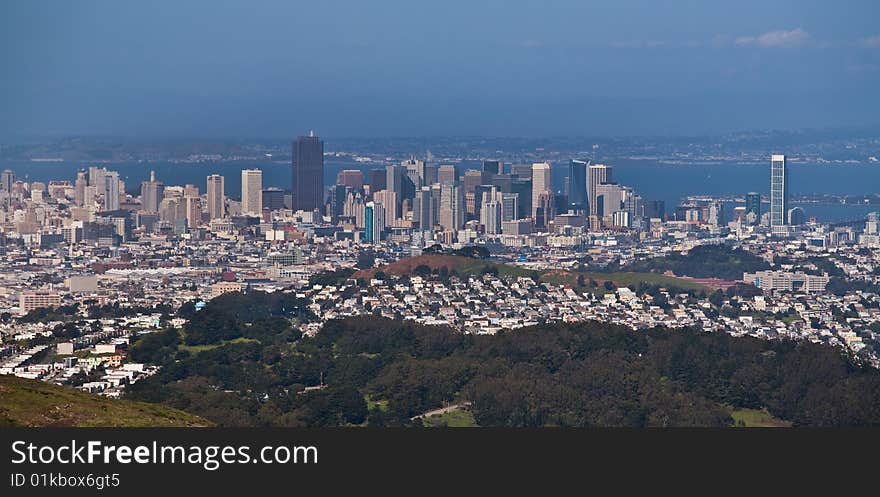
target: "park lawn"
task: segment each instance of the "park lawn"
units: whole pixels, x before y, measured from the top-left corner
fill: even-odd
[[[578,275],[582,275],[586,284],[592,279],[601,286],[605,281],[610,281],[618,287],[626,287],[630,285],[638,286],[639,283],[645,283],[659,285],[671,288],[678,288],[686,290],[693,290],[697,292],[704,291],[709,292],[709,288],[693,281],[657,273],[643,272],[615,272],[611,273],[583,272],[557,270],[544,273],[541,277],[541,281],[551,284],[577,286]]]
[[[437,415],[433,415],[429,417],[423,418],[423,424],[427,427],[448,427],[452,428],[473,427],[478,426],[472,413],[466,409],[457,409]]]
[[[215,344],[197,345],[188,345],[182,344],[178,346],[178,350],[184,350],[189,352],[192,354],[196,354],[205,351],[214,349],[229,344],[250,343],[259,342],[256,339],[241,337],[230,340],[225,340]]]
[[[736,409],[731,412],[731,416],[734,420],[736,426],[753,427],[791,427],[791,422],[778,419],[765,410],[750,409],[745,408],[741,409]]]

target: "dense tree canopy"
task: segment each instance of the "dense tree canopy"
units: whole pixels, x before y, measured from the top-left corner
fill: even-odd
[[[769,263],[751,253],[741,249],[734,249],[721,245],[700,245],[689,250],[686,256],[676,252],[660,257],[634,262],[624,267],[623,270],[637,272],[664,272],[669,271],[679,276],[688,276],[698,278],[717,278],[734,281],[742,279],[743,273],[770,269]]]
[[[880,372],[861,368],[837,349],[815,344],[762,340],[689,330],[652,329],[642,332],[596,322],[544,325],[490,335],[464,335],[447,328],[423,326],[405,321],[366,317],[329,321],[315,337],[292,335],[287,319],[266,313],[243,314],[233,329],[259,327],[262,331],[246,342],[217,342],[203,350],[176,349],[181,340],[173,333],[149,335],[131,348],[134,356],[165,364],[158,374],[130,386],[128,395],[137,399],[160,402],[206,417],[222,425],[269,426],[412,425],[411,418],[450,403],[467,404],[480,426],[729,426],[734,408],[766,409],[773,415],[801,426],[880,425]],[[230,336],[225,310],[206,306],[198,322],[203,337]],[[191,321],[185,331],[187,338],[197,328]]]

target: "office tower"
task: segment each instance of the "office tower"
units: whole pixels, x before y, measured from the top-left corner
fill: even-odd
[[[293,210],[312,211],[316,209],[323,210],[324,202],[323,176],[324,172],[323,151],[323,141],[310,132],[308,136],[300,136],[293,143],[292,159],[293,195]]]
[[[439,223],[446,231],[457,231],[464,223],[464,198],[462,190],[459,185],[448,183],[441,183],[439,213]]]
[[[12,193],[12,188],[16,181],[16,177],[14,172],[9,169],[5,169],[0,175],[0,190],[8,193]]]
[[[96,201],[97,193],[97,188],[93,185],[87,185],[84,191],[84,206],[90,208],[94,207]]]
[[[328,214],[335,220],[344,215],[345,203],[347,198],[350,193],[354,191],[351,187],[339,184],[337,184],[330,187],[329,202],[329,210]]]
[[[540,203],[539,198],[543,193],[552,191],[552,186],[551,171],[549,163],[534,163],[532,166],[532,190],[531,194],[532,202],[532,206],[531,217],[536,218],[538,208]]]
[[[489,184],[497,187],[501,191],[507,193],[511,192],[513,177],[509,174],[499,174],[493,176]],[[531,183],[531,178],[529,178],[529,186]]]
[[[423,184],[426,186],[432,185],[438,182],[439,165],[435,164],[431,164],[430,162],[426,162],[424,170],[424,177]]]
[[[501,174],[503,173],[503,162],[499,160],[484,160],[482,164],[482,171],[490,175]]]
[[[458,183],[457,169],[455,165],[440,165],[438,169],[437,177],[437,181],[442,185],[449,184],[454,184]]]
[[[419,189],[426,184],[425,181],[425,174],[426,162],[412,158],[403,162],[402,166],[404,167],[406,176],[408,177],[415,190]]]
[[[212,174],[207,177],[207,208],[210,220],[216,219],[225,217],[225,191],[224,176],[217,174]]]
[[[96,188],[96,192],[103,193],[105,189],[105,181],[104,183],[105,173],[108,171],[104,168],[99,168],[95,166],[91,166],[89,169],[89,186],[93,186]]]
[[[365,235],[364,240],[369,243],[374,243],[378,244],[381,240],[385,227],[385,210],[381,203],[371,201],[366,204],[365,211]]]
[[[597,197],[597,187],[604,183],[610,183],[612,180],[611,167],[602,164],[588,165],[587,191],[588,211],[590,218],[590,229],[599,229],[603,214],[597,212],[598,206]]]
[[[104,178],[104,211],[114,211],[119,210],[120,181],[117,172],[113,171],[105,171]]]
[[[518,203],[517,218],[521,219],[529,217],[532,215],[532,194],[533,188],[531,178],[527,179],[513,179],[510,183],[510,188],[508,192],[518,194]]]
[[[665,201],[661,200],[653,200],[645,202],[644,213],[644,217],[649,219],[656,218],[661,220],[665,218]]]
[[[532,165],[528,164],[512,164],[511,167],[511,174],[514,178],[525,179],[531,179],[532,175]]]
[[[486,234],[500,234],[502,230],[502,214],[503,208],[502,193],[494,188],[485,195],[481,204],[480,213],[480,223],[484,228]]]
[[[725,224],[725,220],[723,210],[723,204],[719,201],[711,201],[707,207],[707,214],[705,218],[709,225],[716,227],[721,226]]]
[[[181,219],[185,219],[185,208],[182,206],[183,204],[182,198],[177,196],[163,198],[159,205],[159,217],[161,221],[174,224]]]
[[[401,165],[388,165],[386,168],[386,190],[395,194],[394,201],[394,205],[384,204],[387,214],[389,209],[393,210],[396,219],[397,213],[402,212],[402,204],[405,199],[412,199],[415,193],[415,186],[411,179],[407,174],[407,170],[405,166]],[[371,189],[371,192],[377,191]]]
[[[864,234],[869,235],[875,235],[880,234],[880,213],[876,212],[872,212],[867,214],[866,222],[864,232]]]
[[[476,185],[473,197],[474,199],[474,211],[469,213],[473,214],[475,220],[480,220],[480,211],[482,207],[482,204],[488,195],[493,191],[497,191],[499,195],[498,199],[500,200],[501,189],[496,186],[489,184]],[[468,209],[471,207],[468,204]]]
[[[371,169],[368,174],[368,183],[370,187],[370,192],[375,192],[381,190],[386,189],[387,185],[386,177],[387,175],[385,169]]]
[[[784,155],[778,154],[774,154],[771,158],[771,191],[770,214],[770,224],[772,232],[778,234],[786,234],[786,215],[788,210],[787,193],[786,159]]]
[[[403,189],[403,178],[405,170],[403,166],[392,164],[385,167],[386,174],[385,187],[386,190],[400,193]]]
[[[186,225],[190,228],[195,228],[201,224],[202,209],[201,202],[201,198],[197,196],[184,196],[184,202]]]
[[[82,170],[77,172],[77,177],[74,184],[74,202],[76,206],[82,207],[85,202],[85,190],[88,185],[87,176],[87,172]]]
[[[518,219],[518,204],[519,194],[515,193],[502,193],[502,221],[510,221]]]
[[[279,210],[284,208],[284,192],[282,189],[274,187],[270,187],[262,190],[262,198],[261,203],[263,210],[267,209],[271,211]]]
[[[382,190],[374,193],[373,198],[375,203],[384,207],[385,222],[391,224],[397,219],[401,217],[400,212],[397,207],[400,203],[398,193],[388,190]]]
[[[804,210],[800,207],[795,207],[788,210],[787,213],[787,224],[793,226],[798,226],[802,225],[806,223],[806,218]]]
[[[536,205],[534,217],[536,227],[545,228],[555,215],[555,201],[553,191],[545,190],[538,194],[536,201]]]
[[[761,215],[761,197],[760,193],[754,192],[748,192],[745,197],[745,210],[746,214],[753,213],[756,219],[760,219]]]
[[[434,202],[432,198],[432,188],[429,186],[423,186],[416,194],[413,205],[413,221],[418,224],[418,228],[423,231],[431,230],[435,224],[436,214],[434,210]]]
[[[155,172],[151,171],[149,181],[145,181],[141,183],[141,211],[149,213],[156,213],[159,209],[159,203],[164,195],[164,185],[156,180]]]
[[[352,188],[354,190],[362,190],[364,183],[364,174],[359,170],[343,170],[338,173],[336,183],[337,185],[341,185]]]
[[[474,193],[477,186],[483,184],[483,172],[473,169],[469,169],[464,172],[462,180],[462,186],[465,194],[470,193]]]
[[[257,169],[251,170],[246,168],[242,173],[241,190],[242,188],[241,201],[241,213],[247,215],[262,216],[262,171]]]
[[[199,188],[192,184],[186,184],[183,188],[183,195],[186,197],[196,197],[200,196]]]
[[[589,161],[576,159],[572,159],[569,164],[569,175],[568,204],[573,211],[586,211],[587,207],[587,169],[589,165]]]
[[[596,206],[595,213],[590,216],[595,217],[601,223],[609,223],[614,213],[624,209],[627,196],[631,190],[618,184],[606,182],[596,185],[595,192],[595,200]]]

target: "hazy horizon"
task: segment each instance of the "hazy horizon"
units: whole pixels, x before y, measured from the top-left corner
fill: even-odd
[[[582,2],[449,2],[421,5],[396,0],[372,3],[343,0],[304,4],[268,1],[245,4],[224,2],[149,3],[32,1],[4,3],[0,8],[2,81],[0,140],[37,136],[103,135],[133,137],[284,137],[314,129],[326,137],[430,136],[548,137],[553,136],[702,136],[749,130],[877,126],[880,103],[880,27],[875,26],[878,8],[870,1],[845,2],[845,6],[812,1],[677,2],[661,5],[643,0]]]

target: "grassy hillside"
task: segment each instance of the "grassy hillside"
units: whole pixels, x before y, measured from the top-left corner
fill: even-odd
[[[58,386],[35,380],[30,380],[7,375],[0,375],[0,426],[7,427],[193,427],[209,426],[213,423],[196,416],[158,404],[110,399],[87,393],[71,388]]]

